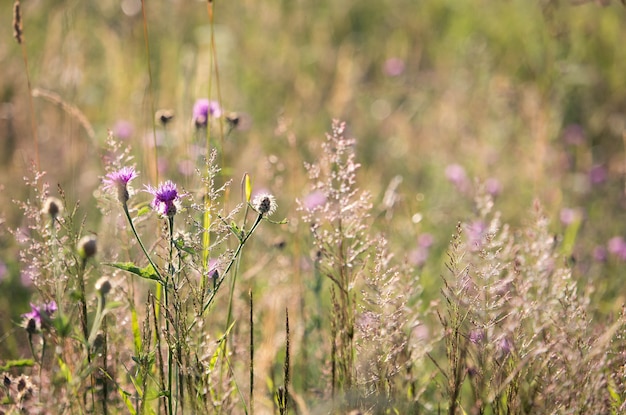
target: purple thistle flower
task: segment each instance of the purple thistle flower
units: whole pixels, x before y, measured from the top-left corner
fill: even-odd
[[[221,116],[222,112],[219,103],[216,101],[211,101],[207,99],[203,98],[204,99],[198,99],[194,105],[193,110],[193,119],[195,124],[197,128],[206,127],[209,117],[216,118]]]
[[[103,180],[105,190],[115,188],[117,191],[118,200],[125,205],[129,198],[128,187],[128,183],[133,179],[137,177],[138,175],[133,167],[124,167],[118,170],[108,173]]]
[[[172,181],[167,181],[163,183],[156,189],[150,186],[146,186],[146,191],[153,195],[154,199],[151,205],[158,213],[165,217],[172,217],[176,214],[177,210],[175,203],[178,199],[178,193],[176,185]]]
[[[46,322],[58,308],[55,300],[40,306],[37,306],[31,303],[31,311],[21,315],[24,319],[24,326],[29,332],[33,333],[41,329],[43,323],[45,324]]]

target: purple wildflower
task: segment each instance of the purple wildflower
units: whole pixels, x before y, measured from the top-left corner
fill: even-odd
[[[597,185],[604,183],[607,179],[607,171],[605,167],[601,165],[594,165],[591,169],[589,173],[589,180],[592,186]]]
[[[418,246],[426,248],[430,248],[434,242],[434,238],[432,234],[428,233],[423,233],[418,236]]]
[[[445,175],[448,180],[453,184],[454,184],[458,191],[465,193],[469,188],[470,184],[465,170],[461,165],[457,164],[451,164],[446,167],[445,171]]]
[[[126,120],[120,119],[115,124],[113,127],[113,132],[116,137],[122,140],[126,140],[132,137],[134,133],[134,128],[131,122]]]
[[[472,344],[478,344],[482,343],[485,338],[485,334],[484,330],[478,329],[472,329],[469,333],[468,338]]]
[[[165,217],[172,217],[176,214],[177,210],[175,203],[179,197],[176,185],[170,181],[163,183],[156,189],[150,186],[146,186],[147,191],[155,197],[151,205],[158,213]]]
[[[608,252],[612,254],[617,256],[621,260],[626,260],[626,243],[622,236],[617,236],[610,239],[607,244],[607,248]]]
[[[8,273],[8,268],[6,264],[2,261],[0,259],[0,283],[3,281]]]
[[[215,281],[219,278],[218,261],[214,259],[210,259],[208,263],[209,273],[209,277]]]
[[[397,57],[393,57],[386,60],[383,67],[383,70],[386,75],[391,77],[395,77],[400,75],[404,72],[405,68],[405,62],[401,59]]]
[[[593,257],[595,261],[600,262],[604,262],[606,261],[608,256],[607,253],[607,249],[602,246],[596,246],[593,251]]]
[[[323,191],[319,190],[315,190],[304,197],[303,204],[308,211],[312,211],[326,203],[326,196]]]
[[[107,174],[103,181],[105,190],[115,188],[117,191],[118,200],[125,205],[129,198],[128,185],[130,181],[138,176],[133,167],[124,167],[116,171]]]
[[[488,230],[487,226],[482,220],[477,220],[466,226],[466,230],[469,244],[472,250],[477,250],[481,249],[483,242]]]
[[[486,180],[485,184],[485,188],[488,194],[489,194],[493,197],[497,196],[501,193],[502,187],[500,182],[495,178],[490,178]]]
[[[580,210],[573,208],[563,208],[560,212],[560,220],[562,224],[566,226],[570,225],[575,222],[580,221],[582,215],[581,214]]]
[[[204,99],[198,99],[194,105],[193,110],[193,119],[195,124],[197,128],[206,127],[209,117],[216,118],[221,116],[222,112],[219,103],[216,101],[211,101],[207,99],[203,98]]]
[[[52,301],[40,306],[37,306],[31,303],[31,311],[21,315],[24,319],[24,326],[29,332],[33,333],[41,329],[42,327],[52,315],[58,309],[57,305],[55,301]]]
[[[419,246],[408,253],[408,261],[413,265],[419,267],[423,266],[426,262],[428,258],[429,254],[429,248],[427,247]]]

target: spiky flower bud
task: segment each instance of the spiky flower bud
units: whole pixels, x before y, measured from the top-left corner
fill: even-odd
[[[85,236],[79,240],[77,247],[78,253],[80,257],[84,260],[86,260],[94,256],[97,252],[97,239],[93,236]]]
[[[111,291],[112,287],[112,286],[109,280],[106,276],[105,276],[98,279],[95,284],[95,289],[101,294],[99,295],[105,296]]]
[[[174,118],[174,114],[173,110],[169,109],[161,109],[156,112],[155,117],[156,121],[157,121],[164,127]]]
[[[49,215],[53,220],[56,219],[59,214],[63,211],[63,207],[62,202],[58,199],[54,197],[48,197],[45,201],[42,209],[42,213]]]

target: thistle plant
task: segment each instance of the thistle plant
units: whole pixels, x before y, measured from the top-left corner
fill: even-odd
[[[214,353],[200,353],[200,349],[206,347],[207,326],[205,322],[222,284],[227,277],[231,277],[231,301],[236,279],[237,263],[245,246],[260,224],[276,211],[276,199],[270,194],[259,194],[245,209],[243,222],[238,226],[233,219],[241,206],[226,214],[217,209],[219,196],[225,187],[213,189],[214,176],[220,171],[212,165],[216,153],[212,153],[206,170],[210,174],[202,178],[211,198],[211,215],[219,218],[208,231],[216,234],[208,251],[218,257],[210,260],[208,266],[204,266],[204,237],[206,230],[201,226],[207,204],[195,203],[189,193],[180,190],[174,182],[168,180],[155,187],[146,184],[145,191],[152,196],[150,206],[157,216],[153,220],[162,221],[161,234],[152,247],[145,243],[142,230],[138,229],[128,186],[138,175],[131,166],[125,166],[108,173],[102,182],[104,190],[115,194],[126,219],[130,233],[135,238],[147,265],[142,266],[134,262],[110,262],[109,265],[155,283],[147,311],[148,317],[143,328],[134,328],[137,357],[143,368],[136,376],[137,395],[142,402],[140,406],[145,408],[147,396],[155,386],[163,398],[162,406],[165,413],[172,414],[188,411],[207,411],[211,404],[224,409],[231,399],[230,388],[220,390],[224,379],[214,384],[216,373],[224,373],[216,367],[216,359],[222,362],[220,367],[227,367],[228,363],[226,338],[233,325],[229,318]],[[230,250],[224,247],[229,235],[235,237],[238,244],[236,249]],[[248,211],[256,212],[256,219],[248,229],[245,217]],[[151,386],[147,376],[155,369],[158,374],[156,385]],[[152,354],[157,358],[146,358]],[[183,227],[191,228],[188,233]]]

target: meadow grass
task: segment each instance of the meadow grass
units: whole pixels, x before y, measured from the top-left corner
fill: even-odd
[[[626,151],[626,50],[620,45],[626,9],[619,1],[496,1],[408,0],[288,2],[143,2],[139,0],[55,3],[0,1],[6,11],[13,9],[13,24],[0,27],[2,76],[0,80],[0,228],[0,413],[264,414],[464,414],[621,413],[626,412],[624,290],[621,281],[626,253],[625,191]]]

